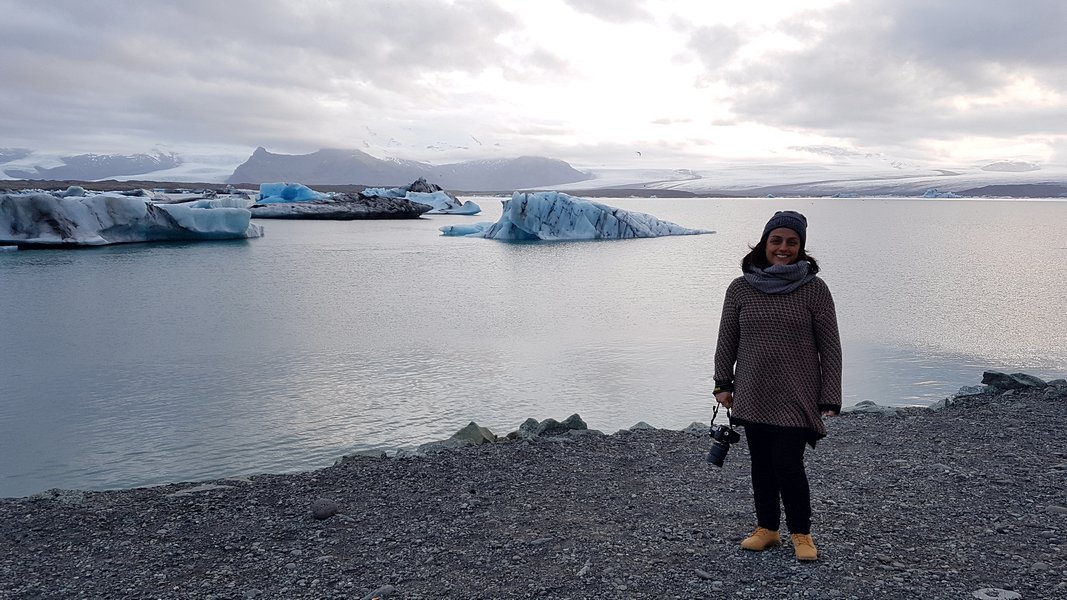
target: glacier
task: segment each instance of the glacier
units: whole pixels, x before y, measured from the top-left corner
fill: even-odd
[[[251,211],[240,208],[195,208],[183,205],[157,205],[142,197],[128,196],[111,192],[92,195],[63,197],[39,192],[19,194],[0,194],[0,243],[21,246],[94,246],[128,242],[218,240],[255,238],[263,236],[263,228],[251,222]]]
[[[686,228],[645,213],[628,211],[554,191],[550,192],[515,192],[510,200],[503,201],[503,212],[497,223],[483,222],[470,225],[453,225],[440,228],[441,233],[449,236],[478,237],[507,241],[623,239],[713,233],[712,231]]]

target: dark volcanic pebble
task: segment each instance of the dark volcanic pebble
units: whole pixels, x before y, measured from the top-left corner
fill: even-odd
[[[733,447],[722,470],[707,465],[708,438],[675,431],[647,430],[521,442],[504,441],[405,459],[354,458],[312,473],[259,476],[184,495],[170,495],[190,484],[120,491],[52,494],[0,502],[0,598],[279,598],[352,599],[388,592],[390,599],[497,598],[653,599],[732,598],[880,599],[887,598],[973,598],[978,589],[1008,590],[1027,600],[1067,598],[1067,490],[1067,402],[1042,400],[1040,394],[1023,390],[1009,398],[971,397],[943,410],[902,409],[900,418],[858,413],[828,420],[829,436],[807,455],[815,515],[813,532],[822,560],[798,565],[788,544],[762,553],[742,552],[737,543],[754,527],[745,443]],[[309,519],[309,505],[326,497],[344,507],[344,512],[326,520]]]

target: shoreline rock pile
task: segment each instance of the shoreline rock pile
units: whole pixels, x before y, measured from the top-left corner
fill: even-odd
[[[755,554],[741,551],[737,543],[754,527],[746,446],[738,443],[720,470],[705,463],[710,440],[701,426],[686,433],[638,426],[608,436],[588,429],[577,415],[561,422],[530,420],[511,436],[499,437],[473,423],[464,428],[465,443],[391,458],[352,456],[313,472],[104,492],[51,491],[35,497],[0,501],[0,598],[379,598],[406,599],[475,598],[694,598],[717,597],[838,599],[1015,597],[1031,600],[1067,597],[1067,387],[1061,380],[1007,388],[1028,379],[1011,375],[986,382],[981,392],[955,396],[940,409],[898,407],[894,418],[856,411],[826,421],[829,434],[807,457],[820,561],[799,565],[788,547]]]

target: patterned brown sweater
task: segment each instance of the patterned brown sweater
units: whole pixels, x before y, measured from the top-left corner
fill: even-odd
[[[842,354],[834,303],[828,286],[818,277],[786,294],[767,294],[750,285],[742,276],[733,281],[726,291],[715,355],[715,381],[734,383],[733,421],[741,423],[807,429],[811,443],[827,434],[819,411],[841,409]]]

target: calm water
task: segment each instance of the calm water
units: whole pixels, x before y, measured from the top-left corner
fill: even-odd
[[[711,363],[722,297],[742,255],[775,209],[794,208],[809,216],[809,250],[820,260],[837,303],[844,344],[846,403],[928,404],[979,380],[985,368],[1019,370],[1046,377],[1067,376],[1067,317],[1061,301],[1067,294],[1066,202],[1022,201],[612,199],[605,202],[690,226],[716,230],[717,234],[627,241],[521,244],[439,236],[438,226],[498,218],[497,199],[478,198],[486,212],[476,217],[437,216],[408,222],[265,222],[266,238],[246,241],[191,244],[145,244],[70,251],[22,251],[0,255],[0,496],[25,495],[53,487],[108,488],[320,467],[353,450],[406,447],[447,436],[473,419],[502,435],[529,417],[561,419],[577,411],[594,428],[612,432],[640,421],[675,429],[710,416]]]

